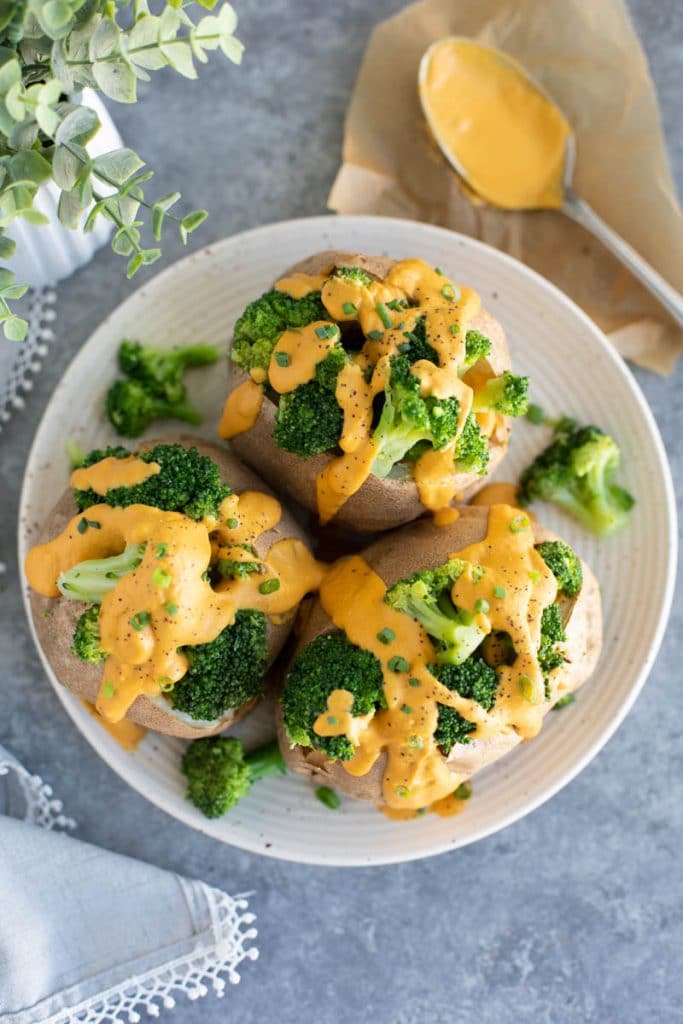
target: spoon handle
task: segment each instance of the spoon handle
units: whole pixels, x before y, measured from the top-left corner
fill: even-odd
[[[683,296],[671,285],[615,231],[607,225],[588,203],[571,191],[567,190],[562,208],[564,213],[599,239],[603,244],[659,301],[679,325],[683,328]]]

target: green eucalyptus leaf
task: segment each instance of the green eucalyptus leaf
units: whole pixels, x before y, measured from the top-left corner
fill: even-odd
[[[0,259],[8,259],[13,255],[16,249],[16,242],[12,239],[6,236],[0,236]]]
[[[204,222],[208,215],[207,210],[197,210],[189,212],[180,222],[179,229],[182,241],[186,243],[188,235],[195,230]]]
[[[97,115],[94,110],[86,106],[77,106],[61,121],[55,135],[55,140],[59,146],[75,140],[86,142],[96,133],[100,123]]]
[[[197,72],[194,66],[192,48],[188,39],[183,38],[170,41],[167,43],[162,42],[160,45],[160,50],[166,58],[170,66],[178,73],[184,77],[193,80],[197,78]]]
[[[24,340],[28,331],[28,325],[27,321],[16,315],[12,315],[3,320],[3,330],[7,340],[20,342]]]
[[[220,47],[224,55],[233,63],[237,65],[241,64],[244,49],[244,45],[237,39],[233,35],[221,36]]]
[[[142,254],[138,252],[129,260],[127,267],[127,278],[130,279],[136,274],[143,265],[143,259]]]
[[[40,128],[45,134],[51,138],[55,135],[60,123],[60,117],[51,107],[40,105],[35,110],[36,119]]]
[[[96,175],[111,184],[122,185],[128,181],[138,170],[144,166],[144,161],[132,150],[128,148],[122,148],[96,157],[93,163],[93,170]]]
[[[4,97],[10,88],[17,83],[21,81],[21,70],[19,62],[15,53],[12,59],[4,61],[0,67],[0,96]]]
[[[136,87],[136,77],[131,67],[123,62],[115,63],[96,63],[93,67],[93,74],[97,85],[105,95],[119,102],[126,103],[133,103],[137,100]]]
[[[10,175],[14,181],[24,180],[39,185],[50,178],[52,171],[51,164],[35,150],[27,150],[18,153],[11,157],[9,165]]]
[[[20,299],[25,295],[28,290],[28,286],[21,284],[14,284],[4,289],[2,295],[4,299],[12,301]]]
[[[37,122],[31,118],[26,118],[23,122],[17,123],[12,122],[12,126],[9,132],[5,132],[9,146],[15,150],[31,149],[35,144],[38,138],[39,128]],[[0,123],[0,131],[2,127]]]
[[[0,295],[7,288],[13,285],[15,280],[15,273],[7,268],[5,267],[0,267]]]
[[[97,25],[89,41],[89,57],[92,62],[97,62],[120,52],[120,30],[114,21],[107,18],[102,18]]]
[[[27,207],[21,211],[22,218],[32,225],[35,226],[43,226],[50,223],[49,218],[47,215],[33,208]]]
[[[4,103],[10,115],[15,121],[20,122],[24,120],[25,113],[23,87],[21,82],[17,82],[10,87],[4,97]]]
[[[53,157],[52,168],[53,179],[60,189],[67,191],[72,190],[75,186],[82,166],[82,162],[76,154],[65,146],[61,145],[56,147]]]
[[[75,188],[69,191],[62,191],[58,203],[58,217],[61,223],[68,228],[75,229],[78,227],[85,206],[81,201],[79,189]]]
[[[69,4],[63,0],[48,0],[47,3],[40,4],[37,12],[41,23],[46,32],[52,39],[63,38],[67,33],[72,21],[72,10]]]

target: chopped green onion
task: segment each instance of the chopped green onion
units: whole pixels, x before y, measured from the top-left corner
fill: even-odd
[[[237,518],[232,517],[226,520],[226,526],[230,529],[235,529],[239,526],[239,522]]]
[[[333,726],[338,724],[338,720],[335,716],[329,715],[328,717],[327,715],[327,720],[328,724]]]
[[[323,805],[332,810],[335,810],[339,808],[341,804],[341,799],[335,791],[329,787],[326,786],[316,787],[315,793],[317,798]]]
[[[530,570],[528,574],[530,581],[535,584],[541,579],[541,573],[536,570]]]
[[[490,604],[486,599],[480,598],[475,603],[474,608],[476,613],[484,614],[488,613],[490,609]]]
[[[170,615],[175,615],[178,610],[178,605],[172,602],[168,602],[165,606],[165,611]]]
[[[499,586],[493,586],[493,595],[497,598],[501,599],[507,597],[507,591],[505,587]]]
[[[399,785],[395,787],[395,791],[396,795],[402,798],[406,798],[410,795],[410,791],[408,787],[404,785]]]
[[[342,306],[343,313],[347,316],[356,316],[358,312],[356,305],[350,302],[345,302]]]
[[[102,692],[103,696],[107,699],[111,699],[115,695],[116,691],[114,684],[110,681],[105,681],[102,687]]]
[[[407,308],[406,303],[398,299],[394,299],[386,303],[387,308],[391,310],[396,312],[400,312]]]
[[[77,530],[80,534],[84,534],[88,528],[88,522],[86,518],[81,518],[77,525]]]
[[[405,704],[403,704],[400,709],[402,713],[407,714],[412,714],[413,709],[409,706]]]
[[[520,675],[518,681],[519,689],[524,699],[531,703],[533,702],[533,686],[532,681],[528,675]]]
[[[268,579],[259,585],[259,592],[262,594],[267,595],[275,592],[280,589],[280,580],[274,577]]]
[[[478,583],[482,579],[485,574],[485,568],[480,565],[473,565],[471,569],[471,578],[474,583]]]
[[[419,679],[415,677],[410,677],[408,681],[409,685],[413,688],[418,688],[421,684]]]
[[[445,272],[439,267],[437,266],[434,268],[436,273],[440,276],[445,276]]]
[[[423,749],[424,745],[424,741],[422,737],[418,735],[414,735],[409,737],[408,742],[408,746],[414,749],[419,750]]]
[[[162,676],[158,681],[158,685],[161,692],[168,692],[172,690],[175,684],[171,678],[167,676]]]
[[[388,667],[395,672],[407,672],[409,669],[409,663],[403,656],[395,656],[388,660]]]
[[[456,301],[456,290],[451,284],[447,284],[442,287],[441,292],[442,296],[449,301]]]
[[[86,456],[84,452],[76,441],[72,439],[68,439],[65,446],[70,465],[73,470],[82,467]]]
[[[155,551],[156,557],[159,559],[163,557],[167,554],[168,550],[168,545],[164,543],[161,543],[156,546]]]
[[[151,622],[151,614],[147,611],[143,611],[135,614],[129,621],[129,623],[135,631],[140,631]]]
[[[573,693],[567,693],[556,701],[551,710],[560,710],[565,707],[575,702],[576,698]]]
[[[368,339],[373,340],[378,340],[382,338],[384,332],[377,330],[371,330],[367,335]]]
[[[154,570],[152,577],[154,585],[161,588],[168,588],[172,581],[172,577],[162,569],[158,568]]]
[[[467,783],[463,781],[456,789],[454,793],[455,797],[460,800],[468,800],[472,794],[472,790],[471,786]]]
[[[527,420],[536,425],[544,424],[545,419],[545,414],[543,408],[539,405],[535,403],[530,403],[526,413]]]
[[[330,339],[335,337],[338,333],[338,327],[333,324],[323,324],[315,329],[315,334],[322,339]]]
[[[284,352],[275,352],[274,357],[276,362],[279,366],[284,368],[290,366],[290,357],[288,353]]]
[[[530,521],[528,516],[523,514],[514,517],[509,524],[509,532],[516,533],[522,532],[528,529],[530,525]]]
[[[395,633],[391,628],[385,627],[377,633],[377,638],[381,643],[389,645],[395,638]]]
[[[460,325],[457,323],[450,325],[449,329],[451,334],[456,335],[460,332]]]
[[[376,311],[380,318],[385,328],[390,329],[392,326],[392,322],[387,308],[385,304],[381,302],[378,302],[375,307]]]

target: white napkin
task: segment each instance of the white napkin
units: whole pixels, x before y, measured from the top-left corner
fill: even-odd
[[[242,961],[256,959],[254,915],[247,911],[247,900],[141,862],[82,843],[59,831],[74,826],[39,776],[32,776],[0,745],[0,775],[12,775],[26,804],[23,822],[0,814],[0,1024],[135,1024],[145,1009],[152,1017],[175,1005],[175,996],[184,992],[191,1000],[206,995],[211,989],[221,997],[227,981],[238,983],[237,968]],[[9,792],[5,810],[13,803]]]

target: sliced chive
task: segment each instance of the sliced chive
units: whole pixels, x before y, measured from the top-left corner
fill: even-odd
[[[172,690],[175,684],[171,678],[167,676],[162,676],[158,681],[158,685],[161,692],[168,692]]]
[[[275,592],[280,589],[280,580],[274,577],[266,580],[260,584],[258,589],[261,594],[267,595]]]
[[[330,339],[337,336],[338,330],[337,325],[332,324],[323,324],[315,329],[315,334],[322,339]]]
[[[385,328],[390,329],[392,326],[392,322],[387,308],[385,304],[379,301],[375,306],[376,311],[380,318]]]
[[[445,276],[445,275],[444,271],[439,267],[437,266],[434,268],[436,273],[440,276]]]
[[[341,799],[335,791],[329,787],[326,786],[316,787],[315,793],[316,797],[323,805],[332,810],[335,810],[339,808],[341,804]]]
[[[240,524],[237,518],[232,517],[226,520],[226,526],[230,529],[235,529]]]
[[[485,569],[483,566],[474,564],[471,569],[471,578],[473,582],[478,583],[482,579],[485,574]]]
[[[449,301],[454,301],[456,298],[456,291],[454,287],[450,284],[445,284],[441,289],[441,295]]]
[[[507,597],[507,591],[505,587],[499,586],[493,586],[493,595],[497,598],[501,599]]]
[[[405,354],[409,352],[411,347],[410,342],[405,342],[398,345],[398,351]]]
[[[408,681],[409,685],[413,688],[418,688],[421,684],[419,679],[415,677],[410,677]]]
[[[384,332],[377,330],[371,330],[367,335],[368,339],[373,340],[378,340],[382,338]]]
[[[514,517],[509,524],[509,531],[515,534],[527,530],[530,525],[530,521],[527,515],[522,514]]]
[[[175,615],[178,610],[178,606],[173,602],[167,602],[165,606],[165,611],[170,615]]]
[[[533,698],[533,686],[532,681],[528,675],[520,675],[518,681],[519,689],[521,694],[526,701],[532,702]]]
[[[530,403],[526,413],[526,418],[533,424],[538,425],[543,424],[545,420],[545,414],[543,408],[539,405],[535,403]]]
[[[395,672],[407,672],[409,669],[409,663],[403,656],[395,656],[388,660],[388,667]]]
[[[277,364],[281,367],[288,367],[290,364],[290,358],[288,353],[284,352],[275,352],[274,357]]]
[[[350,302],[343,302],[342,309],[343,313],[347,316],[357,316],[358,310],[355,304]]]
[[[89,520],[86,520],[89,527],[95,529],[100,529],[101,525],[99,521],[92,520],[88,519]]]
[[[77,530],[80,534],[84,534],[88,528],[88,522],[86,518],[81,518],[77,525]]]
[[[408,307],[405,302],[398,299],[394,299],[386,303],[387,308],[393,311],[397,312],[401,312]]]
[[[135,631],[140,631],[151,622],[151,614],[147,611],[142,611],[137,613],[130,618],[129,623]]]
[[[454,793],[455,797],[460,800],[468,800],[472,794],[472,790],[471,786],[467,783],[463,781],[456,789]]]
[[[419,750],[423,749],[424,745],[424,741],[422,737],[418,735],[414,735],[409,737],[408,741],[408,745],[413,749]]]
[[[391,628],[385,627],[377,633],[377,639],[382,643],[387,645],[391,643],[395,638],[395,633]]]
[[[107,699],[111,699],[115,695],[116,691],[114,684],[110,681],[104,681],[102,688],[102,692],[103,696]]]
[[[538,583],[541,578],[541,573],[536,570],[530,570],[528,573],[529,578],[533,584]]]
[[[484,614],[488,613],[490,609],[490,603],[485,599],[481,598],[476,601],[474,606],[475,612],[479,613]]]
[[[456,323],[451,325],[450,325],[449,329],[451,334],[456,335],[460,332],[460,325]]]
[[[410,795],[410,791],[408,787],[404,785],[397,785],[395,788],[396,795],[402,798],[406,798]]]
[[[412,714],[412,710],[413,710],[409,705],[403,704],[400,709],[402,713],[407,714]]]
[[[161,588],[168,588],[172,581],[171,576],[166,572],[160,568],[158,568],[153,571],[152,577],[154,585]]]
[[[159,559],[163,557],[167,554],[168,550],[168,545],[164,543],[159,543],[161,544],[156,545],[155,552],[157,558]]]
[[[565,707],[574,703],[576,699],[575,695],[572,693],[567,693],[556,701],[551,710],[560,710]]]
[[[338,719],[334,716],[331,715],[327,716],[327,722],[328,724],[333,726],[338,724]]]

